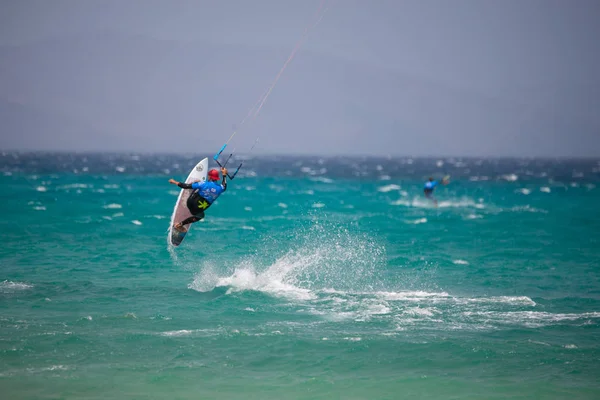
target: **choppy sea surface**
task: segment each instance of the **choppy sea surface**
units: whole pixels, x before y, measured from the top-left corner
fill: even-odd
[[[172,177],[181,181],[204,155],[4,153],[0,153],[0,394],[9,399],[599,399],[600,389],[600,160],[521,159],[306,157],[245,157],[244,167],[200,223],[195,224],[181,246],[172,250],[167,244],[167,228],[179,189],[166,182]],[[422,185],[427,178],[451,175],[451,184],[436,189],[438,208],[422,196]]]

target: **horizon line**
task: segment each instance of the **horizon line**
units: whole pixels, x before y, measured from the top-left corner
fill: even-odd
[[[336,158],[342,157],[351,158],[389,158],[412,159],[432,159],[436,158],[447,159],[455,158],[464,159],[530,159],[541,160],[558,159],[581,160],[600,160],[600,154],[595,156],[555,155],[496,155],[492,156],[488,155],[421,155],[399,154],[367,154],[353,153],[349,154],[337,153],[326,154],[316,153],[296,153],[274,152],[251,153],[247,152],[236,152],[237,156],[257,158],[262,156],[271,157],[303,157]],[[205,156],[212,159],[212,153],[165,151],[110,150],[58,150],[6,149],[0,149],[3,156],[7,153],[34,154],[59,154],[118,155],[176,155],[188,157],[193,156]]]

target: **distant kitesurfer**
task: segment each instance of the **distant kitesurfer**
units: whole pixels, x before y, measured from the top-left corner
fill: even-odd
[[[189,184],[176,181],[170,178],[169,183],[174,184],[183,189],[192,189],[193,191],[187,199],[187,206],[192,216],[178,223],[174,227],[181,231],[185,225],[197,222],[204,218],[204,211],[227,189],[227,181],[226,183],[227,172],[227,168],[221,168],[222,179],[219,184],[219,172],[215,169],[211,169],[208,173],[208,180],[205,182],[196,182]]]
[[[430,177],[428,181],[425,183],[424,187],[424,191],[425,197],[433,201],[435,206],[437,207],[438,205],[437,200],[433,195],[433,193],[435,188],[440,182],[436,181],[433,177]],[[441,180],[441,184],[444,185],[448,184],[448,181],[446,177]]]

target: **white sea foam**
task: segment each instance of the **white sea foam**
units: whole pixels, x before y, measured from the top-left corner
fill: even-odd
[[[483,203],[477,203],[473,200],[468,198],[457,199],[450,200],[438,201],[438,208],[473,208],[482,209],[486,207]],[[432,209],[436,208],[434,202],[429,200],[425,198],[416,197],[411,200],[407,199],[401,199],[391,202],[390,205],[403,206],[407,207],[422,208],[430,208]]]
[[[520,325],[533,328],[579,321],[586,319],[596,319],[600,318],[600,312],[574,313],[554,313],[534,311],[513,311],[509,312],[487,311],[478,311],[468,312],[462,313],[469,318],[484,318],[489,322],[502,325]]]
[[[108,209],[121,209],[123,205],[115,203],[112,203],[104,206],[103,207],[103,208]]]
[[[459,259],[455,260],[454,259],[453,263],[459,265],[469,265],[469,263],[467,261]]]
[[[532,306],[536,306],[536,303],[530,298],[526,296],[493,296],[491,297],[462,298],[458,298],[455,300],[459,303],[489,303],[508,304],[513,305]]]
[[[309,179],[312,181],[316,182],[329,183],[333,183],[334,181],[332,179],[324,177],[314,177]]]
[[[498,178],[505,180],[509,182],[514,182],[518,180],[518,175],[514,174],[510,174],[502,175]]]
[[[161,332],[161,336],[174,337],[188,336],[195,332],[192,330],[179,330],[175,331],[169,331]]]
[[[219,279],[216,286],[230,286],[229,292],[248,290],[255,290],[269,293],[276,296],[285,297],[300,300],[305,300],[314,299],[315,295],[311,291],[307,289],[300,288],[289,282],[287,275],[298,266],[292,265],[276,265],[261,273],[257,273],[252,267],[243,267],[236,269],[233,275]]]
[[[325,204],[324,203],[316,202],[318,203],[313,203],[312,207],[315,208],[321,208],[325,207]]]
[[[90,187],[89,185],[85,184],[77,183],[73,183],[75,184],[70,184],[58,186],[57,189],[63,190],[74,189],[86,189]]]
[[[437,292],[415,291],[406,291],[402,292],[376,292],[375,295],[380,298],[391,301],[416,301],[442,299],[446,299],[450,298],[449,294],[445,292],[435,293]]]
[[[435,308],[427,308],[415,307],[411,307],[404,310],[404,314],[406,314],[412,316],[417,316],[432,317],[436,311]]]
[[[538,209],[530,206],[531,205],[527,205],[523,206],[515,206],[510,209],[510,211],[520,212],[524,212],[541,213],[546,214],[549,212],[547,211],[542,209]]]
[[[541,186],[540,191],[546,193],[550,193],[551,191],[552,190],[548,187],[542,187]]]
[[[389,184],[391,185],[386,185],[378,188],[377,190],[384,193],[389,192],[395,190],[400,190],[401,188],[399,185],[395,184]]]
[[[531,190],[526,188],[523,188],[516,191],[525,195],[529,195],[531,192]]]
[[[132,220],[131,222],[135,225],[142,225],[142,222],[138,220]]]
[[[21,282],[15,282],[6,280],[2,282],[0,282],[0,292],[6,293],[19,291],[26,290],[33,288],[33,285]]]
[[[40,192],[46,192],[47,190],[48,189],[44,186],[40,186],[36,187],[36,190]]]
[[[411,224],[421,224],[426,223],[428,222],[427,218],[419,218],[419,219],[408,221],[406,221],[406,223]]]

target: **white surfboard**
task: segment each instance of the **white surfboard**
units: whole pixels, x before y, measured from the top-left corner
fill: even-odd
[[[186,204],[188,198],[192,191],[191,189],[181,189],[176,202],[170,222],[170,226],[168,232],[168,242],[174,246],[178,246],[183,240],[192,224],[186,225],[181,231],[174,228],[174,225],[182,221],[191,216],[191,214]],[[191,171],[185,181],[185,183],[202,182],[206,181],[208,170],[208,159],[204,158]]]

